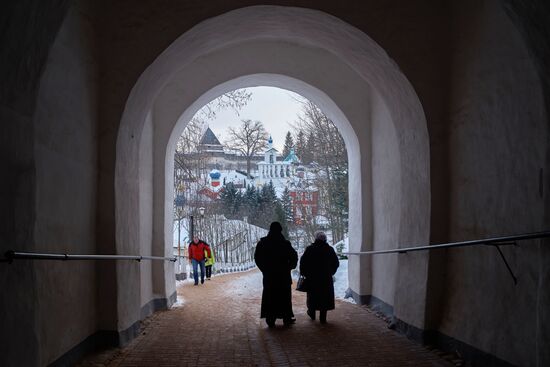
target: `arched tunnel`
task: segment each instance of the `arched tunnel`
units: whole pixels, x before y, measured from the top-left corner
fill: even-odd
[[[550,123],[550,6],[544,1],[473,0],[463,1],[270,1],[212,1],[207,5],[197,1],[64,1],[36,2],[11,0],[1,5],[0,104],[2,151],[5,171],[0,182],[2,209],[0,332],[0,364],[7,366],[73,365],[93,351],[129,345],[140,333],[141,322],[157,311],[171,309],[177,294],[172,255],[173,156],[177,138],[198,108],[221,94],[243,87],[270,86],[291,90],[316,103],[337,126],[347,147],[349,176],[349,293],[360,308],[363,304],[391,319],[392,333],[403,334],[418,345],[434,345],[443,350],[460,354],[472,366],[544,366],[550,364]],[[13,253],[88,254],[76,260],[13,257]],[[474,241],[466,246],[429,246]],[[115,258],[122,255],[141,257],[141,261]],[[372,253],[396,249],[397,253],[385,255]],[[420,251],[403,252],[415,247],[428,247]],[[110,259],[92,258],[112,254]],[[535,236],[513,237],[534,232]]]

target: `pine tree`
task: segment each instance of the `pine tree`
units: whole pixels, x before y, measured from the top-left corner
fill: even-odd
[[[257,224],[258,200],[258,195],[257,191],[253,185],[249,185],[246,190],[243,196],[242,205],[242,210],[244,214],[248,216],[249,223],[253,224]]]
[[[294,147],[294,141],[290,131],[288,131],[285,138],[284,146],[282,154],[283,155],[283,159],[287,157],[290,153],[291,149],[295,148]]]
[[[277,198],[274,186],[272,181],[270,179],[270,182],[262,187],[262,194],[264,202],[273,205],[277,200]]]
[[[291,199],[290,192],[287,187],[286,189],[285,187],[284,193],[283,191],[281,202],[284,213],[285,222],[287,222],[292,223],[293,221],[292,200]]]
[[[258,225],[264,228],[269,228],[270,223],[277,220],[276,213],[276,206],[279,202],[275,190],[273,183],[270,181],[268,184],[264,185],[259,193],[258,198],[258,209],[256,217],[258,221]]]
[[[246,190],[244,196],[244,202],[246,205],[255,206],[257,203],[257,191],[254,186],[250,185],[246,187]]]
[[[242,198],[240,192],[237,190],[232,182],[229,182],[224,188],[220,195],[220,199],[222,203],[222,210],[224,214],[229,218],[234,218],[238,216],[239,208],[240,210]]]

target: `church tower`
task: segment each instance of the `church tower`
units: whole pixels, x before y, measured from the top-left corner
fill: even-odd
[[[271,136],[270,136],[268,140],[268,146],[264,154],[264,162],[268,164],[272,164],[276,163],[277,159],[277,153],[278,151],[274,148],[273,147],[273,140]]]

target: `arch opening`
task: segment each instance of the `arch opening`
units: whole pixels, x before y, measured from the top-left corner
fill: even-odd
[[[340,251],[348,244],[347,216],[348,212],[348,156],[345,143],[335,123],[313,102],[301,95],[288,90],[263,85],[259,87],[231,90],[211,100],[193,116],[181,135],[175,126],[174,134],[177,138],[175,154],[168,147],[167,158],[174,161],[173,185],[167,193],[174,198],[174,253],[180,255],[180,260],[176,266],[176,278],[188,277],[190,269],[186,265],[187,245],[194,235],[207,242],[216,255],[216,263],[212,269],[214,273],[223,273],[251,268],[254,264],[254,246],[266,233],[271,221],[279,221],[283,226],[283,232],[300,255],[312,241],[317,230],[325,231],[330,242]],[[263,82],[282,85],[293,84],[299,89],[309,88],[319,95],[320,91],[280,75],[266,75],[261,78]],[[347,289],[347,258],[338,274],[337,298],[343,298]],[[249,85],[251,79],[259,81],[258,76],[246,76],[225,84],[227,88],[236,85]],[[219,108],[220,104],[240,104],[247,105],[230,112]],[[255,132],[246,137],[262,136],[248,145],[242,134],[251,130]],[[248,149],[252,150],[248,160],[246,154]],[[340,126],[349,126],[347,119]]]
[[[350,206],[349,210],[350,250],[355,251],[395,247],[428,241],[430,199],[428,141],[425,119],[418,98],[403,74],[379,46],[362,32],[327,14],[311,10],[270,6],[255,6],[234,11],[202,23],[180,37],[146,70],[132,90],[123,115],[118,135],[115,182],[117,251],[123,252],[136,247],[154,255],[170,255],[172,238],[173,180],[173,155],[176,141],[186,124],[198,109],[216,96],[238,88],[265,85],[291,90],[313,101],[338,125],[348,151]],[[367,257],[351,258],[349,277],[351,293],[360,303],[374,297],[391,306],[398,317],[415,326],[423,328],[427,256],[419,255],[402,260],[394,258],[386,264],[375,264]],[[173,265],[152,264],[147,270],[130,264],[117,264],[119,329],[125,328],[140,317],[140,307],[155,298],[173,299],[175,295]]]

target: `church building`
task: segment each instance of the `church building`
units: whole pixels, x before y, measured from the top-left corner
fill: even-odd
[[[294,175],[295,167],[294,163],[299,163],[299,160],[292,149],[289,155],[282,161],[277,161],[278,150],[273,147],[273,140],[270,135],[268,142],[268,147],[264,154],[264,160],[258,163],[258,174],[261,179],[270,178],[275,178],[290,177]]]

